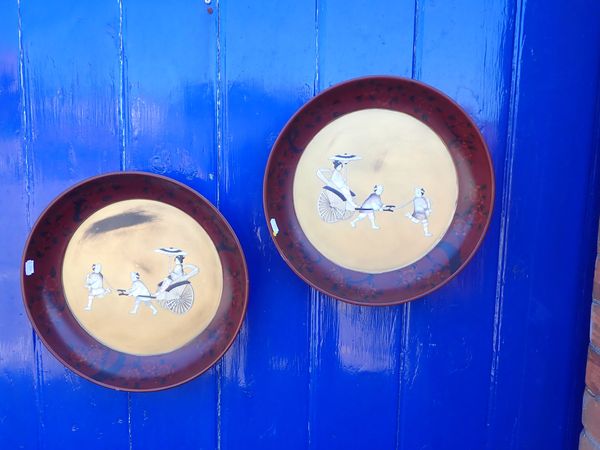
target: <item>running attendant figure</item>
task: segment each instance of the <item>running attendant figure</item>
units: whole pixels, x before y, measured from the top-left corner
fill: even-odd
[[[327,223],[333,223],[351,218],[358,212],[358,216],[349,224],[354,228],[358,222],[368,217],[373,229],[380,229],[375,222],[375,212],[381,211],[394,212],[395,206],[383,204],[381,197],[383,185],[375,185],[374,190],[359,207],[353,200],[356,195],[350,188],[348,184],[348,164],[353,161],[362,160],[360,156],[352,154],[337,154],[330,158],[333,162],[333,170],[327,169],[318,169],[316,175],[324,184],[317,200],[317,210],[320,218]]]
[[[194,291],[189,279],[198,274],[199,270],[197,266],[183,263],[186,255],[186,251],[173,247],[162,247],[155,250],[158,253],[173,257],[173,265],[169,270],[168,275],[158,284],[156,292],[152,293],[140,279],[140,274],[137,272],[131,272],[132,285],[130,289],[118,289],[118,294],[122,296],[130,296],[135,298],[135,303],[130,313],[137,314],[140,305],[145,303],[151,310],[153,315],[156,315],[158,311],[155,304],[172,312],[179,315],[185,314],[192,306],[194,302]]]
[[[153,315],[156,315],[158,311],[152,303],[155,298],[150,293],[150,292],[146,286],[140,279],[140,274],[137,272],[131,272],[130,276],[132,283],[131,288],[126,290],[122,289],[118,290],[119,295],[129,296],[134,297],[135,301],[134,307],[130,312],[130,314],[137,314],[140,304],[144,304],[150,308]]]
[[[371,227],[374,229],[379,229],[375,222],[375,212],[382,211],[393,212],[396,206],[384,204],[381,198],[381,194],[383,193],[383,186],[378,184],[374,186],[374,190],[362,204],[360,208],[356,208],[356,210],[361,212],[359,214],[351,223],[352,228],[356,227],[356,223],[362,220],[366,217],[368,217],[371,223]]]
[[[425,189],[418,186],[415,190],[415,195],[412,200],[413,208],[413,213],[406,213],[405,216],[414,223],[418,223],[422,224],[425,237],[431,237],[432,235],[429,231],[428,227],[429,223],[428,220],[432,211],[430,199],[425,196]]]
[[[88,311],[92,310],[92,307],[94,299],[103,297],[111,292],[110,288],[104,288],[104,278],[102,272],[101,273],[102,268],[101,264],[96,263],[92,265],[92,272],[87,275],[86,279],[85,286],[88,291],[88,301],[87,305],[84,309]]]
[[[433,236],[429,231],[429,217],[432,211],[430,199],[425,196],[425,189],[421,187],[415,188],[414,197],[407,202],[398,206],[384,203],[381,196],[385,188],[380,184],[375,185],[372,192],[359,207],[352,198],[356,196],[348,184],[348,162],[360,160],[360,156],[345,153],[336,155],[330,158],[333,162],[333,170],[327,169],[317,169],[317,176],[324,184],[318,198],[317,205],[318,214],[323,221],[329,223],[334,223],[352,218],[357,213],[359,214],[349,223],[353,228],[357,228],[357,223],[368,217],[372,229],[376,230],[380,228],[377,224],[375,218],[377,212],[393,212],[413,204],[413,213],[408,212],[404,215],[414,223],[422,224],[425,237]]]

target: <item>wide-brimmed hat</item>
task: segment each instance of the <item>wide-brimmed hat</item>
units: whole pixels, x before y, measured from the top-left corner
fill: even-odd
[[[337,154],[329,158],[329,159],[333,161],[344,162],[358,160],[363,159],[359,156],[354,154],[342,153],[344,154]]]
[[[172,247],[160,247],[162,248],[155,249],[155,252],[171,256],[186,256],[187,254],[186,252],[178,248]]]

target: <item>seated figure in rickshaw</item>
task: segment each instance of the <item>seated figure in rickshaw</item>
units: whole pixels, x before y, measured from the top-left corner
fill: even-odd
[[[330,158],[333,162],[333,170],[329,169],[317,169],[317,175],[325,185],[342,194],[346,203],[346,209],[353,210],[358,207],[353,200],[354,194],[350,189],[347,183],[347,165],[349,161],[360,159],[361,158],[355,155],[341,154]]]
[[[184,278],[184,267],[183,262],[186,256],[182,255],[177,255],[174,259],[174,266],[172,270],[167,277],[162,280],[158,285],[158,289],[157,293],[161,293],[166,291],[171,285]]]

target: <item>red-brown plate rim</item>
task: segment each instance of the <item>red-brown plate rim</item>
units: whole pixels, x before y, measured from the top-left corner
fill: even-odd
[[[247,309],[249,288],[248,270],[242,246],[236,234],[229,223],[216,207],[205,197],[190,187],[176,180],[162,175],[139,171],[113,171],[89,177],[70,186],[54,198],[41,212],[33,225],[25,243],[21,259],[20,274],[20,286],[25,311],[37,335],[41,340],[46,348],[66,367],[83,378],[96,384],[114,390],[132,392],[154,392],[173,388],[191,381],[204,373],[217,363],[229,349],[237,337],[243,324]],[[122,177],[132,175],[154,178],[163,182],[176,185],[196,197],[208,207],[213,212],[236,243],[244,272],[243,276],[245,281],[241,315],[233,333],[228,341],[221,351],[217,353],[213,360],[202,369],[191,375],[173,383],[155,388],[137,388],[133,387],[123,388],[95,379],[81,371],[68,362],[53,346],[48,343],[45,336],[41,331],[28,306],[25,293],[25,267],[27,250],[38,226],[52,208],[69,194],[82,186],[106,178],[115,176]],[[108,347],[110,351],[121,353]]]
[[[490,202],[489,213],[478,240],[470,254],[464,260],[454,272],[438,284],[416,295],[405,297],[398,301],[377,302],[369,303],[346,298],[313,283],[288,260],[286,252],[282,249],[278,241],[269,233],[279,253],[289,267],[305,282],[317,290],[336,299],[352,304],[362,306],[391,306],[406,303],[425,296],[441,288],[457,276],[472,259],[480,247],[488,231],[494,209],[496,186],[493,166],[488,146],[479,128],[468,113],[455,101],[440,90],[420,81],[404,77],[385,75],[374,75],[354,78],[332,85],[309,100],[292,115],[280,132],[270,152],[263,178],[263,208],[268,230],[272,230],[269,221],[267,198],[267,178],[276,155],[274,150],[278,148],[283,138],[297,119],[319,100],[320,96],[334,90],[354,84],[376,80],[388,81],[411,84],[430,91],[437,95],[453,106],[463,114],[465,119],[470,123],[480,142],[483,147],[490,177]]]

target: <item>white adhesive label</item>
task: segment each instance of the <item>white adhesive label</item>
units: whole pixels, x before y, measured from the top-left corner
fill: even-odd
[[[276,222],[275,218],[271,218],[270,220],[270,224],[272,229],[273,236],[277,236],[278,232],[279,234],[279,229]]]
[[[25,264],[25,274],[28,276],[32,275],[34,272],[34,261],[32,260],[27,260]]]

